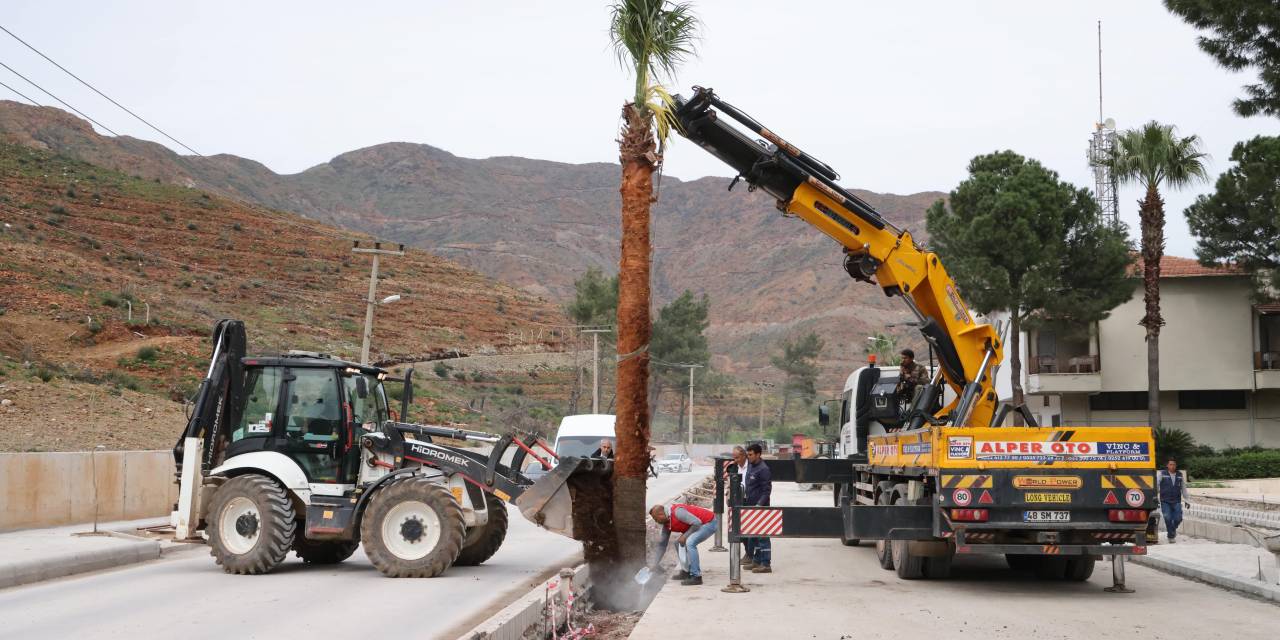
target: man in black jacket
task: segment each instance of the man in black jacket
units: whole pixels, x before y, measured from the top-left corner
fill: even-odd
[[[745,488],[744,505],[753,506],[769,506],[772,486],[771,472],[762,458],[762,446],[757,443],[751,443],[746,450],[747,462],[744,482]],[[767,537],[755,538],[752,544],[751,571],[755,573],[771,573],[771,539]]]

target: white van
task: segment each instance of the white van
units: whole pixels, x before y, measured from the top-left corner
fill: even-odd
[[[599,446],[602,439],[615,440],[615,416],[606,414],[583,414],[566,416],[562,420],[554,440],[554,448],[558,457],[567,457],[571,456],[584,457],[590,456]]]

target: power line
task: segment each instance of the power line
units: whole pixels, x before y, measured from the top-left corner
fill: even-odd
[[[162,135],[196,155],[202,157],[204,156],[151,123],[110,97],[67,69],[33,46],[0,24],[0,29],[28,48],[102,97]]]
[[[76,113],[114,135],[119,137],[119,134],[85,114],[26,77],[4,63],[0,61],[0,65],[25,81],[51,97]]]
[[[32,104],[38,107],[44,106],[34,100],[10,86],[0,81],[0,86],[4,87],[12,92],[25,99]]]

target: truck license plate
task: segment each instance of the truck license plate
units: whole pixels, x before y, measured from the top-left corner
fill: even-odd
[[[1070,511],[1053,511],[1031,510],[1024,512],[1023,516],[1024,522],[1070,522]]]

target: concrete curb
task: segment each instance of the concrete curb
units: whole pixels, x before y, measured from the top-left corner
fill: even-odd
[[[50,558],[44,558],[0,564],[0,588],[4,588],[44,581],[62,577],[157,559],[163,554],[159,541],[134,539],[111,536],[120,542],[108,548],[72,553]]]
[[[458,640],[520,640],[530,628],[542,621],[542,614],[549,584],[561,580],[558,576],[543,582],[490,618],[460,636]],[[576,591],[580,594],[588,590],[590,577],[587,565],[581,564],[573,569],[574,573],[573,583]]]
[[[1215,572],[1211,569],[1183,561],[1146,555],[1144,556],[1129,556],[1129,560],[1137,564],[1182,577],[1203,582],[1226,589],[1244,593],[1273,602],[1280,603],[1280,586],[1240,578]]]

